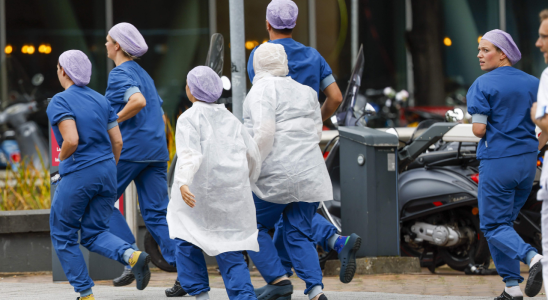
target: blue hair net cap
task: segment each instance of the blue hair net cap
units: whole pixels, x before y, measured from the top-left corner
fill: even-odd
[[[92,72],[92,65],[86,54],[79,50],[69,50],[62,53],[59,58],[59,64],[75,85],[80,86],[85,86],[89,84]]]
[[[212,103],[219,99],[222,93],[223,87],[222,81],[216,72],[209,67],[205,66],[197,66],[188,73],[187,78],[187,83],[189,87],[191,93],[196,99],[207,102]]]
[[[513,40],[510,34],[504,31],[497,29],[487,32],[481,39],[487,40],[500,49],[504,52],[510,61],[512,65],[516,64],[521,58],[521,54],[517,46]]]
[[[296,26],[296,22],[298,15],[298,7],[293,1],[289,0],[273,0],[268,6],[266,16],[267,20],[273,28],[278,29],[292,29]]]

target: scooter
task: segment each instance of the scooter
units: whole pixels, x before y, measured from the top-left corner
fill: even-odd
[[[421,261],[433,271],[437,266],[446,263],[452,268],[463,271],[471,264],[489,264],[489,250],[485,239],[479,229],[479,218],[477,212],[477,185],[470,176],[477,173],[475,156],[462,149],[461,145],[454,151],[429,151],[440,147],[442,137],[454,127],[457,123],[437,123],[428,119],[415,129],[415,134],[398,152],[398,170],[400,174],[398,179],[401,244],[401,254],[421,257]],[[363,53],[360,51],[344,100],[332,121],[343,126],[367,126],[367,122],[361,121],[361,116],[375,113],[357,99],[356,92],[359,88],[363,66]],[[340,167],[338,138],[329,143],[333,145],[326,159],[326,164],[332,180],[334,196],[333,201],[324,201],[321,207],[321,213],[340,230],[341,226]]]

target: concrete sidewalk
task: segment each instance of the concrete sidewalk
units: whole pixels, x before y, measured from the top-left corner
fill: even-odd
[[[499,276],[467,276],[460,272],[454,271],[446,267],[436,269],[436,274],[432,274],[424,267],[419,274],[356,275],[353,281],[348,284],[342,284],[337,276],[326,276],[323,281],[326,295],[330,300],[379,299],[393,300],[408,299],[424,299],[428,300],[441,299],[463,299],[467,300],[480,299],[491,300],[502,292],[504,284]],[[51,273],[33,274],[14,274],[0,273],[0,299],[66,299],[74,300],[78,296],[67,282],[53,283]],[[113,287],[111,280],[95,281],[96,285],[93,289],[97,300],[112,299],[166,299],[164,290],[172,286],[176,278],[176,273],[168,273],[152,268],[152,276],[148,286],[144,291],[137,291],[134,283],[126,287]],[[210,294],[212,300],[228,300],[222,278],[215,268],[209,268],[209,279],[212,290]],[[308,300],[303,293],[306,283],[295,277],[291,277],[294,287],[293,300]],[[251,272],[251,280],[255,287],[263,286],[265,282],[254,267]],[[543,289],[535,299],[547,299]],[[527,279],[527,267],[523,265],[521,275]],[[192,296],[181,299],[194,299]],[[526,284],[521,284],[522,291]]]
[[[14,283],[6,283],[0,282],[0,298],[5,299],[51,300],[72,299],[76,298],[77,294],[72,292],[70,285],[62,283],[52,283],[48,284],[44,283],[36,284]],[[493,297],[432,296],[416,295],[408,295],[370,292],[325,292],[330,300],[357,300],[368,299],[397,300],[426,299],[431,300],[438,299],[442,300],[463,299],[469,300],[476,299],[493,299]],[[97,300],[104,299],[114,300],[123,299],[160,299],[165,298],[164,288],[154,287],[150,287],[141,292],[132,287],[125,287],[97,286],[93,288],[95,296]],[[210,293],[211,300],[228,300],[225,290],[214,288]],[[296,292],[291,298],[295,300],[309,300],[306,296]],[[185,297],[182,299],[192,299],[192,297]]]

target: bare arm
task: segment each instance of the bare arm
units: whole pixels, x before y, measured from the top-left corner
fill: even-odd
[[[342,94],[336,82],[333,83],[326,87],[323,91],[327,98],[321,108],[322,121],[325,121],[331,117],[335,112],[339,106],[342,102],[343,98]]]
[[[545,146],[548,141],[548,135],[547,133],[543,131],[538,138],[539,141],[538,150],[540,150]]]
[[[120,155],[122,150],[123,144],[123,142],[119,126],[116,126],[108,130],[109,137],[112,145],[112,151],[114,155],[116,164],[118,163]]]
[[[480,123],[473,123],[473,127],[472,127],[474,135],[479,138],[483,138],[485,136],[486,130],[486,124]]]
[[[63,138],[63,142],[59,158],[62,161],[71,156],[76,150],[78,146],[79,138],[75,121],[70,119],[62,121],[57,125]]]
[[[128,102],[125,106],[118,114],[118,121],[119,123],[129,119],[133,117],[143,109],[146,105],[146,100],[142,94],[140,93],[135,93],[129,97]]]

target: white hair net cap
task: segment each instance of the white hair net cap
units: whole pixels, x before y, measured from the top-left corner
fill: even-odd
[[[222,93],[223,87],[222,81],[216,72],[209,67],[205,66],[197,66],[188,73],[187,78],[187,83],[189,87],[191,94],[199,100],[211,103],[219,99]]]
[[[73,81],[75,85],[80,86],[86,86],[90,82],[90,78],[92,73],[92,65],[86,54],[79,50],[68,50],[61,54],[58,60],[60,65],[68,76]]]
[[[136,27],[129,23],[123,22],[114,26],[110,29],[108,34],[118,43],[120,44],[121,48],[130,54],[134,56],[139,57],[143,55],[148,51],[148,47],[143,37]]]
[[[264,77],[269,75],[278,77],[282,77],[287,76],[289,72],[287,55],[283,46],[279,44],[271,43],[265,43],[258,47],[254,54],[253,61],[253,67],[256,74],[253,83]]]

